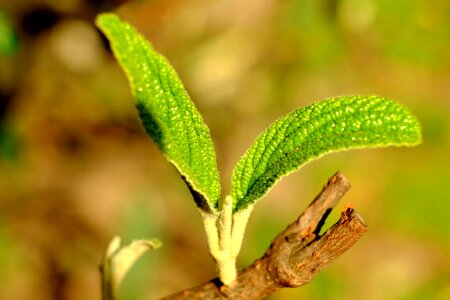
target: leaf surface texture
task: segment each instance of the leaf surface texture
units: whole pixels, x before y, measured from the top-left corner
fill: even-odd
[[[391,146],[412,146],[421,142],[421,132],[419,122],[407,109],[394,101],[376,96],[353,96],[327,99],[296,110],[284,116],[276,121],[257,138],[255,142],[238,162],[233,172],[231,195],[234,201],[233,208],[234,212],[244,209],[265,195],[276,182],[286,175],[310,161],[330,152],[354,148]]]
[[[213,212],[217,210],[220,191],[219,175],[217,168],[215,153],[209,130],[190,98],[177,74],[165,57],[156,52],[150,43],[131,26],[112,13],[100,14],[96,21],[98,26],[110,41],[113,52],[128,77],[135,100],[144,128],[166,157],[178,170],[190,189],[198,207],[207,212]]]

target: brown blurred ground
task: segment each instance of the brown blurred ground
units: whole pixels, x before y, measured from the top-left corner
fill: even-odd
[[[144,257],[132,271],[122,287],[122,299],[152,299],[202,282],[214,276],[214,265],[208,254],[199,217],[188,190],[141,129],[126,80],[93,24],[93,17],[100,11],[114,10],[138,28],[174,65],[209,126],[216,146],[224,194],[229,190],[229,180],[233,166],[259,133],[276,118],[293,109],[324,98],[346,94],[379,94],[405,103],[423,123],[424,144],[419,147],[368,150],[334,154],[308,165],[279,184],[256,208],[250,222],[239,265],[245,266],[263,253],[273,236],[293,220],[316,194],[329,176],[339,169],[350,178],[354,188],[345,198],[359,210],[369,225],[369,231],[361,241],[308,286],[278,293],[270,299],[450,299],[450,194],[447,183],[450,178],[450,120],[450,1],[324,0],[256,1],[218,0],[64,1],[0,0],[0,6],[16,24],[20,38],[20,51],[12,57],[0,57],[0,123],[0,299],[100,299],[97,265],[108,240],[116,233],[128,239],[158,236],[164,243],[162,248]]]

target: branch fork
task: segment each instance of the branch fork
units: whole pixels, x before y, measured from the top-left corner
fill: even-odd
[[[348,204],[344,209],[339,220],[322,235],[318,235],[324,223],[326,218],[350,187],[350,183],[342,173],[338,172],[331,177],[318,195],[300,216],[275,238],[265,254],[248,267],[238,272],[234,281],[229,285],[225,285],[217,278],[193,288],[162,298],[166,300],[177,299],[260,299],[268,296],[279,289],[287,287],[296,287],[306,284],[324,268],[351,247],[368,230],[365,222],[355,209]],[[215,224],[220,219],[220,215],[214,219],[206,220],[204,227],[212,229],[214,223],[214,232],[207,235],[211,250],[211,242],[217,245],[219,244],[219,236]],[[231,249],[233,237],[233,223],[238,222],[233,218],[231,222],[222,222],[229,233],[230,243],[221,245]],[[233,251],[239,250],[240,245]],[[248,216],[242,218],[247,221]],[[243,230],[239,235],[243,235]]]

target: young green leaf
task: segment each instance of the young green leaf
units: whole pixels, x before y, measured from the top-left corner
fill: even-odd
[[[16,32],[13,27],[8,17],[0,10],[0,55],[10,55],[16,52],[18,48],[18,38]]]
[[[110,242],[108,246],[101,265],[102,281],[102,289],[103,299],[108,300],[116,299],[116,295],[118,294],[118,289],[126,275],[136,262],[145,252],[159,248],[161,246],[161,242],[157,239],[145,240],[134,240],[129,244],[125,246],[121,246],[121,239],[119,236],[115,236]]]
[[[128,77],[136,103],[144,128],[166,157],[178,170],[190,189],[199,208],[210,213],[217,211],[220,188],[219,178],[214,149],[208,128],[185,90],[181,81],[167,59],[155,51],[149,42],[130,25],[122,21],[115,14],[107,13],[98,16],[96,22],[98,26],[110,41],[113,52]]]
[[[233,210],[236,212],[244,209],[266,194],[274,184],[284,176],[310,161],[330,152],[352,148],[413,145],[420,143],[421,139],[420,125],[416,118],[405,108],[394,101],[376,96],[352,96],[327,99],[296,110],[277,120],[257,138],[255,142],[240,160],[233,171],[231,195],[233,199]]]

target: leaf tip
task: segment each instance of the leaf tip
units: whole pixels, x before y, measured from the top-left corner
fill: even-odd
[[[113,20],[118,20],[119,18],[116,14],[109,12],[105,12],[97,15],[95,19],[95,24],[99,27],[101,28],[104,24],[109,22]]]

